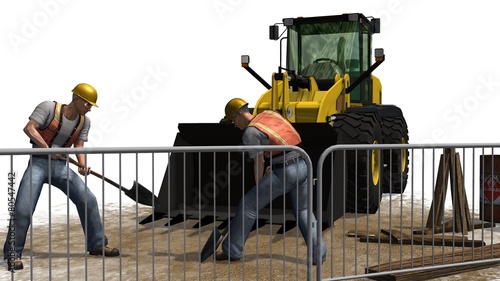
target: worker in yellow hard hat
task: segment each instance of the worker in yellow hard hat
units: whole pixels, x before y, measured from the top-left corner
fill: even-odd
[[[303,236],[307,243],[308,235],[312,235],[313,246],[313,257],[320,250],[322,261],[326,260],[326,246],[323,240],[320,241],[321,248],[317,250],[317,222],[314,216],[312,217],[313,227],[309,234],[307,226],[307,183],[308,168],[306,163],[299,152],[293,150],[288,152],[276,150],[278,151],[249,151],[249,156],[254,160],[254,172],[256,185],[246,193],[239,203],[237,210],[228,227],[227,237],[222,243],[222,252],[215,252],[215,260],[239,260],[242,256],[245,242],[256,220],[260,209],[264,208],[277,197],[289,193],[292,202],[293,212]],[[301,146],[301,137],[289,121],[282,117],[278,112],[271,110],[266,110],[254,116],[249,111],[247,102],[240,98],[233,98],[226,104],[225,111],[226,124],[231,124],[243,131],[242,141],[246,145],[282,145]],[[265,168],[265,158],[270,159],[270,165]],[[315,259],[312,264],[316,264]]]
[[[119,256],[119,249],[107,247],[108,241],[103,228],[96,198],[80,177],[68,167],[59,154],[50,155],[33,155],[22,178],[16,195],[14,217],[10,221],[6,240],[4,246],[4,257],[7,261],[9,270],[18,270],[24,267],[21,259],[31,218],[33,214],[43,186],[50,180],[51,184],[66,194],[76,206],[86,238],[86,248],[91,255]],[[46,148],[69,147],[82,148],[87,140],[90,127],[90,119],[86,115],[93,107],[97,107],[97,91],[92,85],[81,83],[74,87],[71,102],[67,104],[51,101],[45,101],[39,104],[32,113],[24,129],[34,148]],[[81,167],[77,171],[82,175],[87,175],[91,169],[86,164],[86,158],[84,154],[75,154]]]
[[[74,89],[72,90],[73,94],[79,97],[92,106],[98,107],[96,103],[97,99],[97,92],[94,87],[86,83],[81,83],[77,85],[76,85]]]

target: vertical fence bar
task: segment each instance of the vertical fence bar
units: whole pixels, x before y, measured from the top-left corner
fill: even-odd
[[[167,178],[168,178],[167,185],[168,189],[167,190],[168,197],[167,210],[167,216],[168,220],[167,225],[168,232],[167,233],[168,248],[167,249],[170,254],[171,250],[171,231],[170,233],[171,225],[170,223],[171,219],[171,199],[170,201],[171,195],[171,171],[169,168]],[[168,280],[171,280],[171,273],[170,275],[171,269],[171,259],[169,254],[168,256],[167,261],[168,268],[168,272],[167,277],[168,275]],[[170,154],[169,161],[169,165],[170,163],[170,159],[172,159],[172,154]],[[185,164],[183,163],[183,164],[185,168]]]
[[[154,180],[155,176],[155,168],[154,170],[155,162],[155,153],[152,153],[151,156],[152,171],[151,178],[152,185],[151,188],[152,195],[151,196],[153,213],[152,211],[152,240],[151,238],[152,245],[151,243],[152,253],[151,262],[152,266],[151,270],[152,274],[151,279],[155,281],[155,223],[154,225],[155,219],[155,214],[154,210],[156,206],[155,205],[155,196],[154,198],[155,190]]]
[[[66,232],[67,240],[66,246],[67,248],[67,279],[70,280],[70,230],[70,226],[69,228],[70,222],[70,210],[69,206],[70,198],[69,175],[69,168],[70,170],[69,163],[69,158],[66,162],[66,166],[67,170],[66,174],[68,178],[66,182],[66,194],[67,192],[66,201],[66,212],[67,234]]]
[[[48,167],[48,172],[49,176],[48,184],[50,188],[49,187],[48,196],[48,218],[49,224],[48,235],[48,239],[49,261],[48,267],[49,273],[49,280],[53,279],[52,278],[51,272],[52,273],[51,267],[52,269],[52,239],[51,235],[52,229],[51,205],[52,189],[52,160],[49,154]],[[34,215],[33,213],[32,216]]]
[[[186,279],[186,229],[186,221],[187,217],[186,213],[187,209],[187,203],[186,205],[187,200],[187,196],[186,191],[187,190],[186,183],[187,176],[185,167],[183,170],[184,185],[183,192],[183,223],[182,221],[183,227],[183,233],[184,237],[183,242],[183,247],[184,251],[183,256],[184,278],[185,281]],[[186,159],[184,153],[184,166],[185,164]]]
[[[106,230],[106,218],[105,213],[106,207],[105,209],[106,204],[105,191],[105,184],[104,180],[105,172],[105,154],[101,154],[101,164],[102,168],[101,172],[103,177],[101,180],[102,203],[102,219],[103,233],[105,236]],[[102,259],[102,279],[105,280],[106,278],[105,272],[106,272],[105,254],[103,254]],[[86,161],[85,162],[85,171],[87,171],[87,154],[85,154]],[[106,244],[105,246],[103,241],[103,249],[105,250]]]
[[[200,199],[198,203],[198,217],[201,218],[201,211],[202,207],[201,202],[202,195],[201,190],[202,190],[201,177],[198,177],[198,198],[201,198]],[[198,251],[201,253],[202,249],[201,232],[202,229],[201,224],[201,219],[199,220],[200,226],[198,229]],[[201,264],[201,254],[197,256],[199,261],[198,267],[199,269],[198,276],[199,280],[202,280],[201,269],[202,265]],[[200,159],[200,161],[198,161],[198,171],[201,171],[201,152],[199,152],[198,155],[198,159]],[[213,224],[215,227],[216,220],[216,216],[215,211],[214,209],[213,218]],[[215,279],[215,274],[214,277]]]
[[[119,172],[118,178],[119,182],[120,190],[118,190],[118,204],[119,208],[118,209],[119,237],[119,246],[120,254],[119,265],[120,273],[119,275],[121,280],[123,276],[122,274],[123,270],[122,255],[123,244],[122,233],[122,187],[121,189],[122,183],[122,153],[118,153],[118,174]]]

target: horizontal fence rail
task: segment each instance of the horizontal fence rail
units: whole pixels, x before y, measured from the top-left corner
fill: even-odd
[[[72,184],[68,180],[59,191],[51,179],[43,188],[30,223],[22,258],[25,269],[7,271],[8,259],[3,261],[4,270],[0,272],[0,280],[289,280],[341,280],[362,279],[391,280],[422,280],[461,273],[471,280],[483,280],[484,276],[471,270],[490,268],[500,263],[496,222],[500,217],[500,158],[497,154],[500,144],[335,145],[313,158],[300,148],[289,146],[205,146],[101,148],[0,149],[0,166],[8,183],[0,204],[0,236],[9,242],[8,229],[16,226],[11,217],[20,182],[24,172],[34,174],[32,166],[34,159],[43,158],[50,174],[57,173],[51,155],[85,154],[86,162],[93,173],[83,176],[79,174],[77,164],[68,159],[63,161],[63,166],[76,172],[98,202],[99,215],[109,246],[120,249],[119,257],[89,256],[83,228],[79,212],[70,198]],[[278,196],[260,209],[244,212],[256,218],[244,247],[241,260],[217,261],[211,253],[222,250],[217,238],[231,239],[231,225],[239,206],[261,205],[258,200],[274,197],[273,192],[286,193],[284,182],[296,180],[292,174],[280,174],[263,183],[255,183],[254,164],[248,153],[279,152],[268,163],[274,172],[297,161],[283,161],[281,154],[296,153],[303,159],[307,168],[307,195],[300,194],[298,186],[283,196]],[[297,225],[298,212],[293,206],[293,197],[307,202],[307,224],[303,232]],[[245,196],[256,185],[257,202],[249,201]],[[326,246],[326,261],[320,251],[313,252],[313,241],[319,250],[323,240]],[[314,228],[320,230],[313,239]],[[23,206],[32,209],[36,206]]]

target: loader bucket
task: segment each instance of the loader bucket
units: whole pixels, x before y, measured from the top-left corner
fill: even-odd
[[[204,215],[212,215],[216,212],[215,217],[224,218],[228,216],[228,208],[234,212],[244,194],[255,185],[253,174],[253,162],[246,153],[238,152],[211,153],[176,153],[171,155],[158,198],[160,203],[154,212],[165,213],[187,213],[193,217],[198,217],[200,212]],[[178,126],[179,131],[173,146],[226,146],[241,145],[242,130],[220,123],[190,124],[183,123]],[[294,126],[302,137],[302,147],[311,159],[314,171],[313,178],[316,177],[316,167],[319,156],[327,148],[335,144],[337,140],[337,135],[330,125],[323,123],[295,123]],[[313,199],[316,207],[316,191],[323,191],[323,202],[324,220],[329,226],[342,215],[343,205],[341,191],[334,191],[336,196],[330,196],[330,185],[328,184],[323,188],[314,187],[315,193]],[[272,213],[274,217],[283,213],[283,199],[281,195],[272,202]],[[331,176],[331,158],[325,162],[324,174]],[[286,207],[287,219],[293,219],[293,214],[290,206]],[[258,214],[264,218],[271,213],[267,207]],[[244,183],[245,189],[240,188]],[[330,202],[333,198],[337,202]],[[230,185],[231,191],[227,192]],[[335,210],[330,209],[334,206]]]

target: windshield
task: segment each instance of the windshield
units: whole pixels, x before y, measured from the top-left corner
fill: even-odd
[[[318,80],[328,79],[332,81],[337,73],[342,76],[346,73],[358,74],[360,70],[359,37],[359,31],[358,22],[345,22],[317,23],[304,24],[290,27],[288,33],[287,68],[296,71],[299,75],[306,76],[313,76]]]

